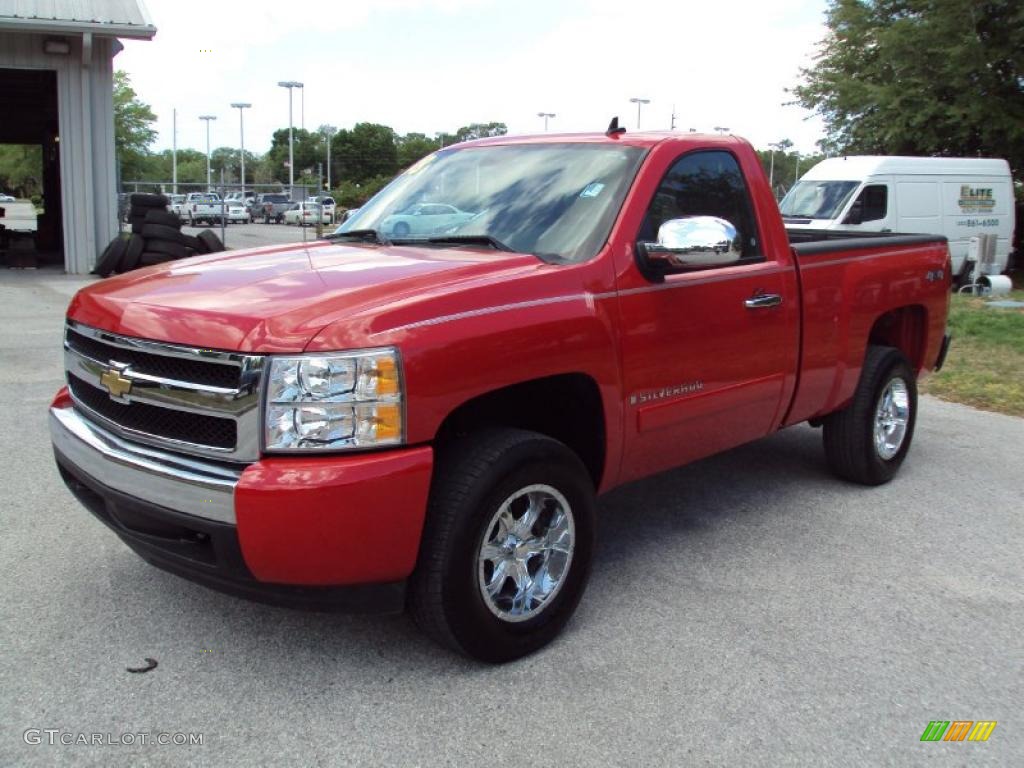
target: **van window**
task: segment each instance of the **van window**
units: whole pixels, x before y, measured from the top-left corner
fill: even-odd
[[[887,215],[887,185],[868,185],[862,191],[857,201],[861,206],[861,215],[860,222],[863,223],[885,219]]]
[[[784,217],[793,218],[823,219],[827,220],[836,218],[844,207],[858,185],[857,181],[835,181],[801,180],[794,185],[780,203],[780,212]]]

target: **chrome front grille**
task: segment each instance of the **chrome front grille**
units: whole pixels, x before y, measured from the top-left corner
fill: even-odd
[[[167,449],[229,461],[252,462],[259,457],[259,402],[264,360],[263,356],[215,351],[121,336],[68,321],[64,344],[67,381],[74,404],[86,417],[130,440]]]

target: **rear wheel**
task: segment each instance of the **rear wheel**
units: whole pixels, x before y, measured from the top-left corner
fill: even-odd
[[[431,638],[450,648],[487,662],[505,662],[532,653],[555,638],[571,617],[584,590],[589,574],[594,542],[594,487],[580,459],[563,444],[537,433],[509,429],[489,431],[462,441],[439,453],[417,569],[410,582],[409,603],[414,620]]]
[[[850,404],[844,409],[825,418],[823,436],[827,460],[833,472],[842,478],[867,485],[880,485],[893,478],[904,460],[911,444],[916,421],[917,401],[916,376],[907,358],[896,348],[870,345],[867,351],[858,387]]]

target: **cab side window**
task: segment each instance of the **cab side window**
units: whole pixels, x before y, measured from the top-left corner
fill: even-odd
[[[861,205],[861,222],[877,221],[887,217],[887,185],[869,185],[864,188],[857,200]]]
[[[737,229],[741,239],[743,260],[764,260],[752,207],[744,177],[734,156],[728,152],[715,150],[691,152],[677,160],[663,178],[648,209],[638,237],[639,241],[656,242],[660,226],[671,219],[695,216],[712,216],[727,220]]]

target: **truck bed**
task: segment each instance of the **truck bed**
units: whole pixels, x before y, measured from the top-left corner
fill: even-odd
[[[947,238],[941,235],[902,233],[884,233],[836,230],[794,229],[785,228],[796,257],[808,255],[874,248],[947,242]]]

